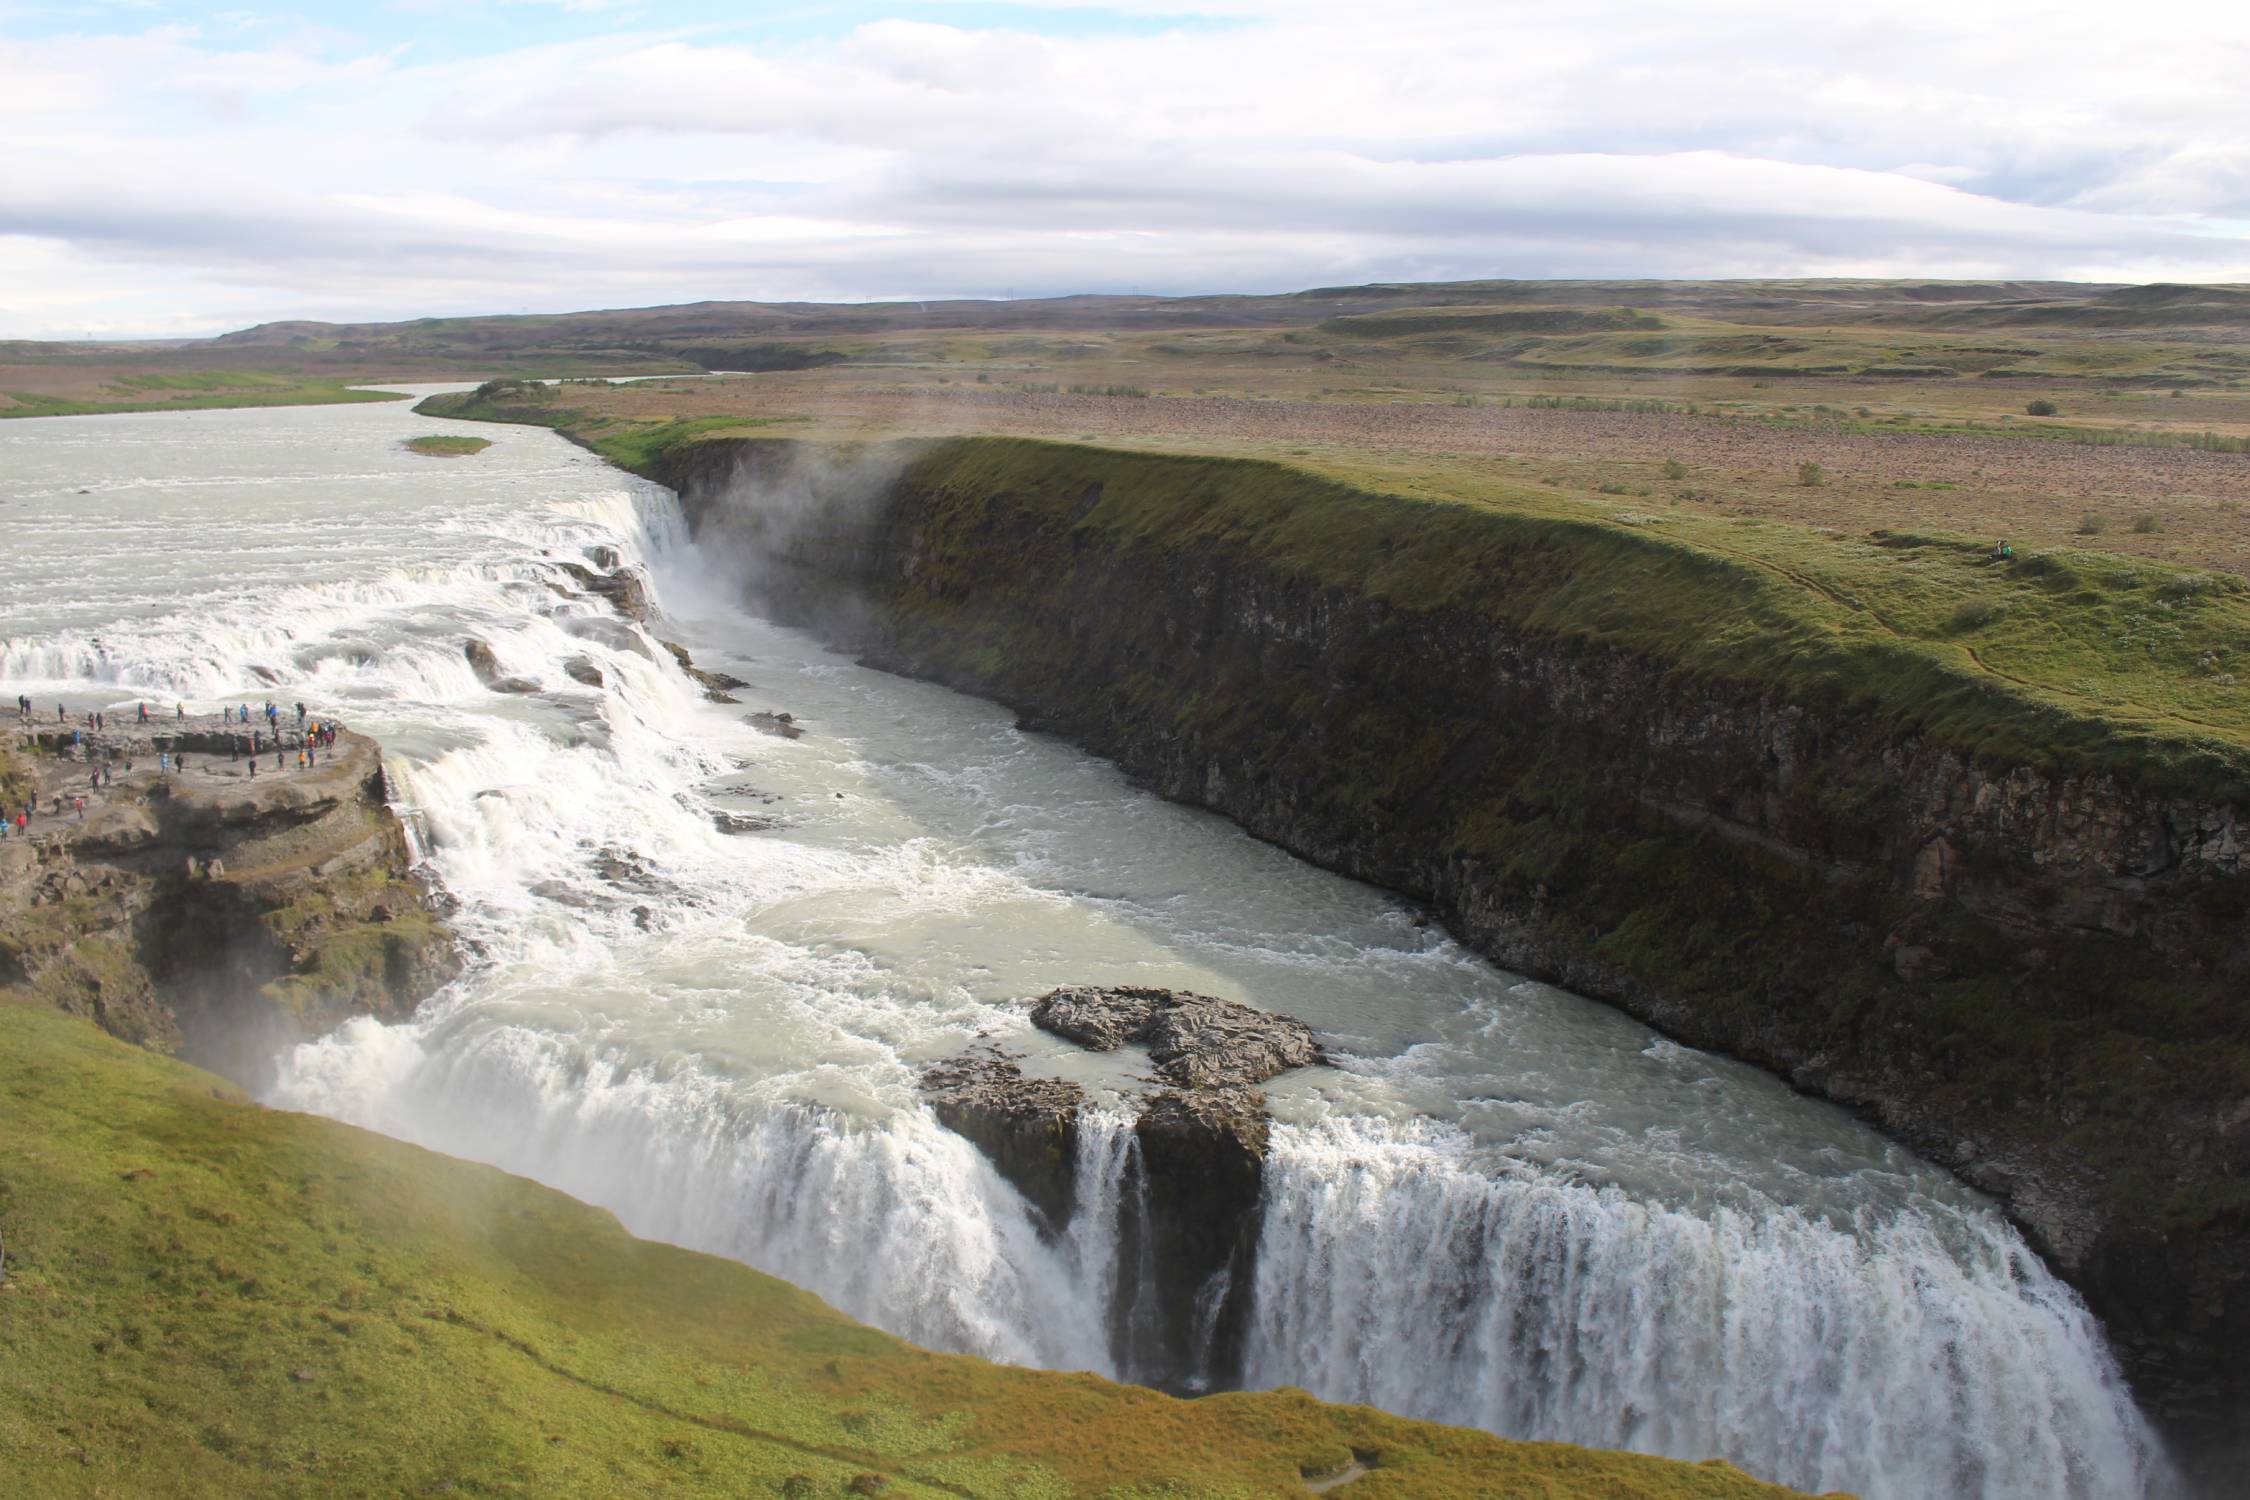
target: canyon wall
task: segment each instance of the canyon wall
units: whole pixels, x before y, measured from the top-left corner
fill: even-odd
[[[658,451],[644,471],[679,491],[699,541],[777,616],[806,624],[892,668],[1003,701],[1038,727],[1107,756],[1163,795],[1212,809],[1311,861],[1427,902],[1466,941],[1502,965],[1614,1003],[1681,1039],[1755,1061],[1852,1108],[1995,1195],[2102,1317],[2143,1401],[2192,1450],[2230,1449],[2250,1412],[2250,1028],[2244,1003],[2250,894],[2240,782],[2127,751],[2082,752],[2056,712],[1911,661],[1862,661],[1772,627],[1738,666],[1683,644],[1763,617],[1762,582],[1722,562],[1608,528],[1358,492],[1281,466],[981,438],[834,451],[763,439],[689,442]]]

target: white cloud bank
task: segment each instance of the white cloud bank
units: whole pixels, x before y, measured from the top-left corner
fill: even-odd
[[[1044,294],[1078,290],[1277,290],[1338,281],[1507,275],[1898,275],[2250,280],[2250,23],[2239,7],[1913,4],[1829,9],[1763,0],[1672,5],[1114,0],[1099,11],[1205,18],[1106,28],[1062,0],[1020,5],[1007,28],[948,25],[946,5],[905,0],[898,15],[818,40],[758,41],[759,29],[663,31],[658,13],[592,39],[524,43],[463,61],[420,61],[430,49],[242,18],[36,39],[0,18],[0,337],[206,332],[277,317],[371,318],[696,299]]]

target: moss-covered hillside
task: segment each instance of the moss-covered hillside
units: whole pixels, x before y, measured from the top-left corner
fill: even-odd
[[[1293,1496],[1361,1456],[1374,1466],[1337,1495],[1718,1500],[1787,1494],[1729,1469],[1506,1441],[1279,1392],[1184,1401],[1082,1375],[1046,1374],[928,1353],[851,1323],[812,1297],[733,1262],[633,1239],[608,1215],[526,1181],[327,1121],[255,1107],[214,1076],[134,1049],[48,1008],[0,998],[0,1225],[8,1256],[0,1297],[0,1488],[22,1495],[484,1495]]]

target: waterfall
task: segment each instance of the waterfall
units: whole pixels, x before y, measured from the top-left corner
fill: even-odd
[[[1934,1205],[1868,1223],[1835,1225],[1787,1207],[1682,1211],[1553,1177],[1494,1175],[1469,1161],[1462,1142],[1442,1129],[1331,1121],[1318,1128],[1277,1127],[1269,1160],[1248,1370],[1252,1386],[1301,1385],[1317,1394],[1502,1433],[1691,1458],[1722,1455],[1755,1474],[1812,1490],[1847,1489],[1874,1500],[1962,1497],[2113,1497],[2164,1494],[2165,1468],[2087,1312],[1998,1217]]]

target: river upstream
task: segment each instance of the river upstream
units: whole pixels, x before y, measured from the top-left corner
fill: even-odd
[[[1210,816],[1166,804],[991,704],[873,671],[741,610],[729,581],[700,571],[670,493],[610,469],[546,432],[417,419],[403,403],[0,423],[1,688],[80,706],[305,699],[384,741],[396,793],[475,953],[467,975],[401,1027],[362,1020],[280,1059],[267,1097],[525,1174],[615,1211],[635,1232],[731,1256],[814,1290],[854,1316],[933,1347],[1124,1376],[1105,1344],[1117,1137],[1090,1130],[1075,1232],[1044,1243],[1015,1191],[917,1100],[919,1070],[985,1037],[1101,1088],[1107,1074],[1031,1028],[1023,1000],[1063,982],[1132,982],[1190,988],[1294,1013],[1319,1029],[1338,1061],[1270,1085],[1276,1121],[1247,1357],[1249,1380],[1525,1436],[1732,1461],[1765,1478],[1885,1500],[2161,1496],[2164,1468],[2090,1317],[1986,1202],[1850,1118],[1751,1069],[1667,1042],[1615,1011],[1493,968],[1379,892],[1308,867]],[[555,565],[602,543],[651,568],[665,636],[753,685],[718,706],[601,602],[571,592]],[[544,692],[508,697],[483,688],[461,651],[473,635]],[[406,453],[401,438],[452,429],[496,440],[481,456],[443,461]],[[781,741],[746,722],[756,709],[793,713],[808,733]],[[606,682],[582,687],[563,666],[583,654]]]

